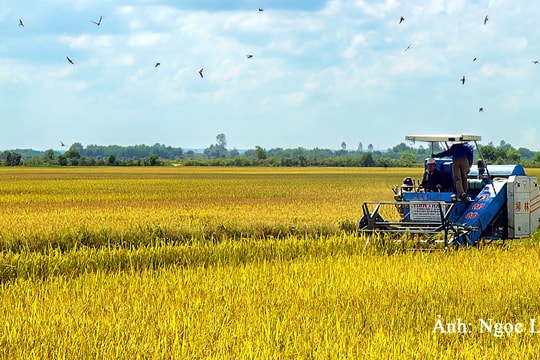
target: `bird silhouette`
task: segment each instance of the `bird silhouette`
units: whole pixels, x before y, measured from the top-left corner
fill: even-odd
[[[405,19],[403,16],[401,16],[399,22],[400,25]]]
[[[464,74],[460,80],[462,83],[463,85],[465,82],[465,77]]]
[[[265,10],[262,8],[258,8],[259,13],[260,12],[263,12]]]
[[[411,43],[405,48],[404,52],[408,51],[412,45],[412,43]]]
[[[154,67],[156,68],[156,67],[160,66],[161,63],[160,62],[156,62]]]
[[[204,77],[203,74],[203,72],[204,68],[201,68],[198,72],[202,79]]]
[[[477,60],[477,57],[474,57],[472,61],[473,61],[473,62]]]
[[[22,27],[24,27],[24,23],[23,23],[22,19],[19,19],[19,24],[18,25]]]
[[[488,20],[488,15],[486,15],[484,21],[484,25],[486,25],[486,24],[489,19]]]
[[[245,56],[249,59],[253,57],[253,55],[252,54],[248,54]]]
[[[484,108],[482,107],[480,107],[479,110],[479,112],[483,112]]]
[[[67,59],[70,63],[74,65],[74,63],[72,59],[70,58],[68,57],[70,56],[66,56]]]
[[[538,64],[540,62],[538,60],[534,60],[532,61],[534,64]]]
[[[102,20],[102,16],[100,16],[99,20],[97,21],[98,22],[91,20],[91,22],[97,25],[98,26],[100,26]]]
[[[61,140],[60,142],[62,147],[66,146],[65,145]]]

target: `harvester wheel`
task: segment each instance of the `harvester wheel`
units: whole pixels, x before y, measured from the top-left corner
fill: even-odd
[[[364,216],[361,217],[359,221],[359,229],[361,230],[367,227],[369,223],[367,218],[365,214]],[[380,223],[385,222],[385,220],[378,214],[376,214],[375,217],[375,222]],[[386,227],[387,226],[379,227],[378,226],[375,228],[380,229],[385,229]]]

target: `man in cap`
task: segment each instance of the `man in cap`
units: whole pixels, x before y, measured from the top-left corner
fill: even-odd
[[[445,191],[447,186],[446,176],[440,171],[436,167],[436,160],[433,158],[429,158],[427,161],[427,169],[424,174],[421,184],[422,188],[426,191],[430,191],[434,192]]]

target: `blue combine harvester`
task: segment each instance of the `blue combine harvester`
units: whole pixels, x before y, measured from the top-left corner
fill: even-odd
[[[468,199],[464,200],[459,199],[451,188],[446,191],[427,191],[420,186],[420,181],[415,181],[409,177],[405,178],[402,185],[393,188],[395,201],[383,202],[364,202],[362,206],[363,214],[359,223],[359,231],[368,235],[375,233],[413,235],[427,243],[443,243],[445,248],[449,246],[474,246],[480,241],[487,240],[512,239],[530,236],[540,226],[540,195],[537,176],[527,176],[522,165],[486,165],[477,142],[482,137],[474,135],[410,135],[405,138],[413,142],[420,141],[431,143],[432,152],[435,143],[440,143],[447,148],[454,142],[474,142],[479,156],[478,164],[472,166],[467,180],[468,186]],[[449,183],[453,185],[452,176],[452,158],[436,158],[436,168],[449,178]]]

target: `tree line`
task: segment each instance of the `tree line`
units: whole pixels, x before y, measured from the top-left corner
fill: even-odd
[[[366,152],[360,142],[355,150],[347,150],[346,143],[342,142],[339,150],[335,150],[320,148],[308,149],[300,147],[291,149],[275,148],[267,150],[259,146],[243,151],[228,149],[225,134],[218,134],[215,143],[210,145],[202,151],[189,150],[185,151],[181,148],[176,148],[157,143],[151,146],[143,145],[124,146],[114,145],[103,146],[99,145],[84,146],[78,142],[71,145],[67,151],[62,152],[51,149],[45,151],[27,150],[6,150],[0,154],[0,165],[7,166],[155,166],[176,164],[187,166],[302,166],[355,167],[411,167],[420,166],[426,158],[430,156],[432,149],[421,145],[417,148],[401,143],[385,150],[375,150],[370,143]],[[502,140],[497,146],[491,142],[481,147],[482,155],[488,164],[521,164],[527,167],[540,167],[540,153],[521,147],[517,149]],[[433,152],[437,152],[442,149],[436,144]]]

